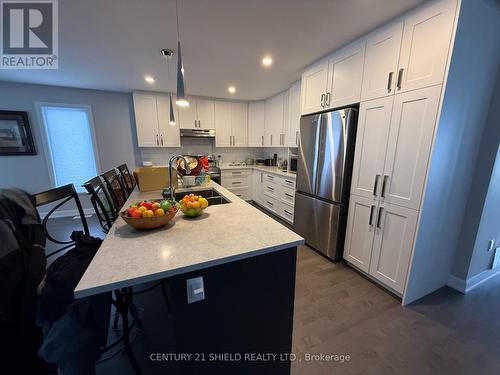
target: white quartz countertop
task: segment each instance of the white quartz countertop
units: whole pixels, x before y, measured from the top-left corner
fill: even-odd
[[[212,187],[232,203],[209,206],[200,217],[192,219],[186,218],[180,211],[166,227],[148,231],[139,231],[127,225],[121,218],[117,219],[78,284],[74,292],[76,298],[80,298],[138,284],[259,255],[294,247],[304,242],[303,238],[214,182],[210,182],[208,188]],[[161,199],[160,191],[152,192],[137,192],[132,193],[125,206],[146,199]],[[195,189],[179,189],[178,191],[208,189],[207,186]]]
[[[282,170],[281,168],[269,166],[254,165],[236,166],[235,166],[224,165],[219,168],[222,170],[246,169],[258,170],[285,177],[295,180],[296,178],[296,174],[292,172],[287,172]]]

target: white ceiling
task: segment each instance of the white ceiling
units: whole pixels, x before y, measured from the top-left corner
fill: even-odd
[[[312,62],[351,41],[418,4],[424,0],[179,0],[182,49],[188,94],[251,100],[265,98],[286,88],[288,84],[299,78],[303,68]],[[0,70],[0,80],[122,91],[144,90],[165,91],[175,90],[175,62],[171,64],[170,77],[167,81],[166,61],[160,55],[160,48],[176,48],[175,0],[59,0],[59,70]],[[270,69],[264,69],[259,62],[264,54],[273,55],[274,63]],[[152,86],[143,81],[146,74],[152,75],[157,81]],[[237,90],[234,96],[227,92],[228,85],[234,85]]]

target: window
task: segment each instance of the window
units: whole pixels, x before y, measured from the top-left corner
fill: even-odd
[[[82,106],[46,105],[41,103],[39,106],[46,132],[48,146],[53,175],[52,174],[54,186],[60,186],[68,184],[73,184],[78,192],[85,192],[81,185],[98,174],[97,160],[93,134],[92,118],[90,107]]]

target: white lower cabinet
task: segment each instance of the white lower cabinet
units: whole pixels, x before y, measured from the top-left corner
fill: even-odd
[[[221,173],[221,183],[223,187],[224,187],[239,197],[245,200],[252,200],[253,180],[252,169],[232,169],[230,170],[223,170]]]
[[[392,204],[379,204],[373,199],[352,195],[349,208],[349,212],[344,253],[344,259],[398,293],[402,294],[404,291],[417,223],[418,211]]]
[[[418,216],[418,211],[392,204],[381,204],[378,210],[372,254],[370,263],[369,274],[392,289],[400,293],[404,293],[406,278],[412,251]]]

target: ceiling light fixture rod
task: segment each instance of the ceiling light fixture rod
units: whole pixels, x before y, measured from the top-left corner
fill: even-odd
[[[185,95],[184,72],[184,68],[183,66],[181,54],[180,31],[180,27],[178,5],[178,0],[176,0],[176,16],[177,24],[178,44],[177,53],[178,57],[177,66],[177,96],[176,105],[183,107],[189,106],[189,103]]]

